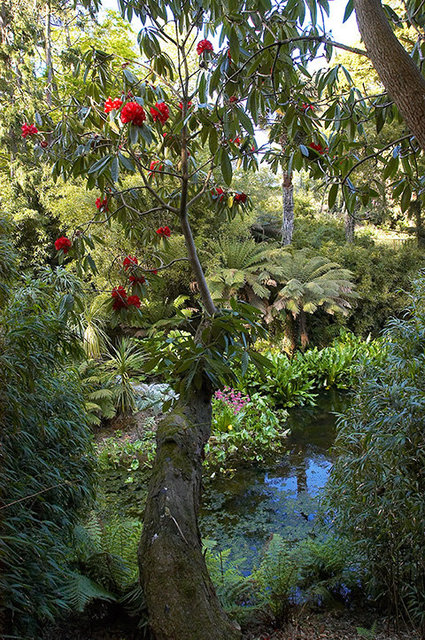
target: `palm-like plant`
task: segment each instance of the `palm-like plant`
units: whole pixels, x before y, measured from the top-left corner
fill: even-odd
[[[276,285],[275,280],[282,275],[282,269],[277,263],[272,261],[270,257],[272,250],[277,246],[273,244],[257,243],[251,239],[235,241],[235,239],[226,239],[219,242],[217,248],[217,259],[215,269],[211,271],[207,279],[214,299],[221,298],[227,300],[236,295],[242,296],[252,301],[270,298],[270,292],[267,286],[271,284]]]
[[[274,252],[273,256],[280,268],[279,283],[284,286],[279,289],[274,302],[268,307],[266,320],[270,321],[276,313],[285,310],[289,312],[288,317],[298,321],[301,344],[304,349],[308,341],[306,313],[313,314],[320,307],[329,314],[341,313],[346,316],[351,308],[349,299],[357,296],[350,271],[322,256],[313,256],[307,249],[292,252],[282,251]],[[295,346],[295,339],[292,330],[290,338],[294,348]]]
[[[115,384],[113,391],[114,392],[115,406],[118,413],[123,414],[131,413],[135,408],[137,395],[132,385],[131,378],[134,375],[139,375],[142,369],[144,357],[137,345],[133,344],[128,339],[122,339],[116,347],[112,347],[109,358],[105,361],[104,367],[106,372],[106,378],[112,379]]]

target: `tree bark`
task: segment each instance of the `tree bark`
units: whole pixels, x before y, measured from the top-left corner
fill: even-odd
[[[352,243],[354,242],[355,232],[355,220],[354,216],[347,212],[345,218],[345,234],[346,242],[348,243]]]
[[[211,413],[211,395],[207,388],[193,394],[185,407],[166,416],[158,426],[157,437],[157,451],[151,478],[144,519],[144,527],[139,549],[139,561],[141,580],[149,612],[151,627],[157,640],[236,640],[240,638],[240,629],[230,621],[221,608],[207,570],[201,546],[201,540],[197,522],[201,491],[203,449],[210,435]]]
[[[416,138],[421,147],[425,150],[425,80],[417,66],[394,34],[387,19],[382,6],[381,0],[354,0],[354,4],[359,30],[372,63],[386,89],[393,99],[411,132]]]
[[[292,173],[285,173],[283,175],[282,189],[283,207],[283,211],[281,233],[281,241],[284,246],[291,244],[292,240],[294,224],[294,205],[293,192]]]
[[[304,351],[308,344],[309,340],[307,329],[307,320],[305,311],[301,309],[298,318],[300,335],[300,339],[302,351]]]

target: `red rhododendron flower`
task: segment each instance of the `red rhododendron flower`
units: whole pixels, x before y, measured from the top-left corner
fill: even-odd
[[[127,270],[132,266],[137,266],[138,264],[138,260],[136,257],[129,255],[123,260],[123,266],[125,270]]]
[[[190,101],[188,101],[187,105],[187,109],[188,109],[193,106],[193,103]],[[183,109],[183,103],[181,102],[179,102],[178,106],[182,111]]]
[[[316,151],[320,154],[322,155],[328,151],[329,149],[328,147],[324,148],[322,146],[320,143],[316,143],[312,142],[308,147]]]
[[[114,300],[112,305],[114,310],[119,310],[123,308],[127,307],[127,293],[124,287],[120,285],[120,286],[113,288],[111,295]]]
[[[229,100],[230,103],[234,103],[238,101],[238,98],[235,96],[231,96]]]
[[[200,55],[205,51],[209,51],[213,52],[213,46],[212,44],[209,40],[205,39],[200,41],[197,45],[196,50],[197,50],[197,54]]]
[[[239,146],[241,143],[241,138],[239,137],[234,138],[236,139],[230,139],[230,142],[236,144],[234,145]]]
[[[158,274],[158,270],[157,269],[153,269],[152,272],[155,276],[156,275]]]
[[[105,101],[104,108],[104,112],[107,114],[114,110],[115,110],[119,109],[122,105],[123,103],[121,99],[117,98],[116,97],[113,101],[111,97],[107,97],[109,98]]]
[[[314,110],[314,106],[310,104],[306,103],[302,103],[301,108],[304,112],[308,111],[309,110]]]
[[[221,187],[218,187],[211,191],[211,193],[213,196],[217,196],[219,201],[221,201],[223,200],[225,196],[224,191]]]
[[[21,128],[22,132],[22,137],[24,138],[38,134],[38,130],[34,124],[28,125],[30,124],[24,123]]]
[[[236,195],[235,193],[234,200],[235,202],[244,204],[246,202],[247,198],[247,194],[243,193],[237,193]]]
[[[171,233],[171,232],[168,226],[164,226],[166,227],[161,227],[156,230],[156,232],[159,236],[164,237],[170,237]]]
[[[142,106],[135,102],[129,102],[124,105],[121,111],[120,117],[123,124],[131,122],[136,126],[142,126],[146,119],[146,115],[145,111]]]
[[[155,160],[157,161],[151,161],[149,168],[149,177],[151,177],[156,172],[162,171],[163,169],[163,164],[161,164],[159,160]]]
[[[130,275],[129,277],[129,281],[133,284],[131,285],[140,284],[144,284],[146,281],[144,276],[140,276]]]
[[[154,107],[150,107],[150,112],[155,123],[159,120],[163,124],[168,120],[169,116],[169,109],[167,105],[163,102],[157,102]]]
[[[128,297],[127,302],[128,306],[134,306],[138,308],[140,308],[141,303],[140,299],[137,295],[133,295]]]
[[[58,238],[55,242],[55,247],[56,251],[60,251],[61,250],[66,254],[69,250],[72,245],[71,240],[64,236]]]
[[[102,200],[99,196],[96,200],[95,204],[98,210],[102,209],[107,210],[107,199],[106,197]]]

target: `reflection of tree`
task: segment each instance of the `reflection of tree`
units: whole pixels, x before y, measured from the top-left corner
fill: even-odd
[[[296,478],[297,486],[297,493],[298,497],[302,492],[307,492],[307,461],[306,457],[305,452],[301,446],[298,446],[294,451],[295,474]]]

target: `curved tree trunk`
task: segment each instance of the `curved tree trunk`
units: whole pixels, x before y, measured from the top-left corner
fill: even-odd
[[[240,638],[240,629],[229,620],[221,608],[206,568],[197,521],[201,491],[203,449],[210,435],[211,413],[211,393],[205,389],[192,395],[186,406],[167,415],[158,426],[157,439],[157,451],[151,478],[144,519],[144,527],[139,549],[139,563],[141,579],[149,612],[151,627],[157,640],[236,640]]]
[[[292,243],[293,230],[294,226],[294,205],[293,192],[292,173],[284,173],[283,176],[282,189],[283,207],[283,211],[281,233],[281,239],[282,245],[288,245]]]
[[[354,0],[354,4],[359,30],[373,65],[386,89],[394,101],[412,133],[417,139],[421,147],[425,150],[425,79],[422,75],[412,59],[394,34],[387,19],[382,6],[381,0]]]

